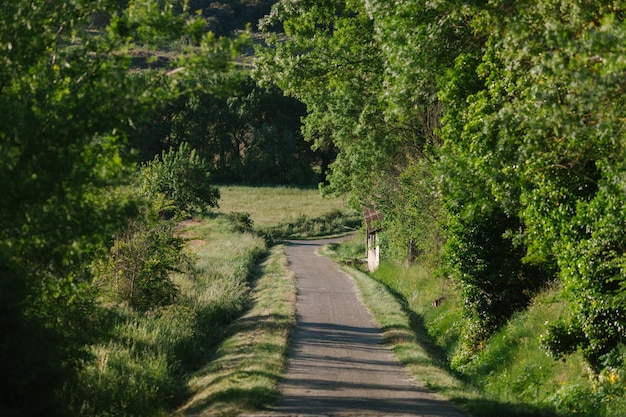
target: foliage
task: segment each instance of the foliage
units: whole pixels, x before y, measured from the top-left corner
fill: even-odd
[[[617,236],[623,222],[621,182],[622,174],[621,63],[619,59],[623,29],[617,18],[624,11],[616,4],[562,3],[558,1],[544,1],[532,6],[512,4],[510,8],[486,7],[474,20],[476,31],[489,35],[481,64],[475,68],[475,86],[465,100],[469,105],[449,114],[445,136],[451,163],[461,165],[464,175],[471,166],[477,173],[475,184],[482,185],[478,200],[465,192],[467,175],[449,176],[451,184],[459,182],[457,189],[448,188],[449,204],[455,214],[453,222],[458,222],[467,210],[467,198],[459,200],[458,195],[465,195],[479,204],[470,219],[480,219],[485,207],[494,206],[507,216],[518,219],[519,224],[501,228],[494,234],[484,236],[492,241],[500,236],[521,249],[516,256],[521,264],[534,265],[548,272],[556,271],[578,312],[566,333],[555,330],[552,347],[560,349],[556,355],[575,351],[579,346],[594,369],[601,369],[623,343],[623,316],[619,293],[621,241]],[[452,98],[459,91],[469,91],[454,80],[450,90]],[[566,339],[561,337],[567,333],[576,334]],[[466,78],[457,78],[466,85]]]
[[[116,199],[115,187],[127,181],[133,168],[127,165],[122,144],[134,127],[156,104],[175,96],[178,79],[187,76],[184,69],[164,75],[167,68],[138,77],[129,72],[131,61],[129,51],[136,44],[153,45],[163,39],[185,36],[204,54],[200,60],[191,53],[185,57],[185,69],[191,70],[202,65],[216,70],[225,62],[214,46],[207,45],[211,37],[201,38],[197,20],[183,13],[182,2],[160,2],[145,0],[133,2],[72,0],[60,2],[34,2],[18,0],[0,4],[0,149],[0,185],[3,197],[0,206],[1,321],[5,330],[0,338],[0,372],[3,376],[0,389],[0,415],[67,415],[69,403],[62,398],[62,386],[75,384],[80,368],[91,354],[87,346],[107,335],[97,324],[98,312],[88,266],[130,218],[138,214],[138,204],[126,195]]]
[[[340,148],[341,152],[329,168],[327,175],[333,191],[352,190],[356,193],[362,193],[375,178],[371,173],[383,168],[388,162],[383,156],[389,153],[395,139],[395,135],[385,135],[389,130],[379,111],[378,100],[380,73],[382,57],[373,39],[373,26],[363,7],[355,2],[331,1],[319,2],[311,1],[295,2],[281,1],[274,6],[271,13],[261,24],[266,29],[281,23],[285,30],[286,40],[277,35],[267,37],[267,48],[257,49],[257,56],[255,77],[264,85],[277,85],[287,94],[306,104],[307,110],[303,130],[304,137],[317,149]]]
[[[273,83],[308,106],[303,135],[319,147],[336,147],[339,155],[329,170],[330,189],[351,191],[354,204],[376,205],[384,214],[386,248],[399,259],[414,248],[432,252],[431,260],[443,255],[443,272],[461,288],[464,321],[457,324],[463,329],[464,350],[456,358],[459,369],[470,364],[493,335],[518,312],[526,309],[541,288],[556,280],[561,281],[572,315],[552,318],[544,343],[558,359],[580,351],[595,374],[602,375],[609,369],[622,369],[626,335],[624,267],[625,197],[624,162],[624,43],[626,11],[622,2],[610,0],[598,2],[556,0],[493,2],[279,1],[263,24],[269,28],[284,27],[284,36],[268,37],[267,48],[259,48],[256,75],[261,82]],[[578,397],[575,386],[569,395],[564,387],[563,398]],[[526,371],[529,381],[538,373],[530,366]],[[426,232],[429,221],[437,224]],[[430,240],[425,234],[443,237]]]
[[[254,223],[250,216],[250,213],[242,212],[230,212],[227,216],[232,223],[235,230],[242,233],[247,232],[253,232],[253,225]]]
[[[388,257],[392,259],[403,259],[409,264],[419,258],[422,262],[426,262],[428,257],[438,257],[445,239],[442,227],[443,210],[436,186],[433,160],[411,158],[402,172],[393,178],[387,178],[379,180],[379,191],[386,197],[377,199],[377,209],[384,213],[382,222],[381,241],[383,257]]]
[[[95,263],[95,283],[108,300],[118,303],[124,303],[131,307],[140,311],[146,311],[171,304],[175,300],[178,290],[170,278],[170,274],[179,270],[183,265],[185,260],[182,254],[183,240],[174,236],[173,224],[163,222],[156,224],[144,224],[137,222],[131,222],[123,232],[117,235],[108,256],[98,259]]]
[[[184,141],[176,150],[170,148],[168,152],[163,152],[160,158],[157,157],[152,161],[144,165],[140,172],[140,187],[144,196],[154,196],[163,195],[166,199],[171,200],[179,212],[203,212],[209,208],[218,206],[219,190],[211,184],[208,164]]]
[[[185,82],[187,86],[202,85],[201,89],[191,89],[155,111],[150,119],[139,125],[137,132],[130,139],[130,145],[137,149],[139,161],[147,161],[171,147],[177,148],[181,143],[186,142],[195,149],[200,157],[206,159],[214,180],[221,182],[242,182],[250,184],[280,183],[301,184],[313,184],[320,180],[312,170],[317,166],[327,164],[333,153],[314,153],[302,139],[300,131],[300,119],[304,113],[303,105],[296,100],[284,96],[278,89],[260,87],[241,69],[225,74],[199,72]]]

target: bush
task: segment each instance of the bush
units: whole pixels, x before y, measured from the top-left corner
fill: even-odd
[[[361,216],[356,212],[348,212],[335,209],[323,215],[313,218],[309,218],[306,214],[300,213],[296,218],[291,221],[274,226],[265,228],[261,231],[270,239],[287,238],[303,238],[321,236],[344,233],[348,231],[353,230],[361,224]]]
[[[253,221],[251,217],[250,213],[240,212],[232,212],[226,216],[232,223],[235,230],[242,233],[247,232],[253,232]]]
[[[218,207],[218,202],[220,195],[219,190],[210,184],[210,177],[209,168],[205,160],[199,157],[194,149],[191,149],[187,143],[181,143],[177,151],[171,148],[143,166],[140,173],[140,187],[144,195],[149,198],[154,198],[159,195],[163,195],[167,199],[172,201],[178,212],[185,212],[204,211],[210,207]]]
[[[133,221],[126,230],[118,235],[110,251],[106,257],[95,262],[94,269],[96,276],[96,283],[107,300],[119,303],[126,304],[139,311],[145,311],[172,303],[176,297],[177,289],[168,274],[179,269],[185,259],[182,252],[183,246],[183,239],[174,236],[172,224],[165,222],[160,222],[155,225],[148,225]]]

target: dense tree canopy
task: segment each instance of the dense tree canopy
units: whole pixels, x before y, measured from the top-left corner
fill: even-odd
[[[333,158],[332,150],[314,153],[302,138],[300,118],[305,114],[301,103],[291,97],[286,97],[276,88],[264,88],[255,83],[244,68],[226,73],[197,73],[184,84],[203,86],[192,89],[152,111],[150,119],[145,123],[140,124],[129,140],[129,146],[139,151],[137,156],[140,162],[146,162],[162,152],[186,142],[205,159],[214,179],[222,183],[237,182],[252,184],[278,183],[283,184],[316,184],[320,179],[313,167],[326,164]]]
[[[410,254],[442,247],[426,244],[429,234],[444,240],[445,271],[461,286],[465,306],[467,349],[474,349],[516,311],[524,308],[538,289],[551,280],[561,280],[574,312],[572,321],[555,323],[544,342],[557,357],[580,349],[596,371],[608,366],[621,366],[621,350],[626,339],[624,308],[624,74],[624,4],[616,1],[485,1],[455,2],[328,0],[330,1],[279,1],[265,23],[272,28],[282,24],[284,35],[270,38],[258,61],[259,78],[274,83],[306,105],[305,137],[320,146],[336,146],[340,154],[328,173],[332,190],[350,190],[359,204],[375,204],[384,212],[387,239]]]
[[[104,0],[94,1],[31,2],[17,0],[0,4],[0,195],[0,322],[3,330],[0,339],[0,415],[61,415],[69,405],[58,399],[63,385],[72,383],[72,378],[85,356],[85,346],[97,333],[88,265],[93,256],[109,245],[114,234],[138,208],[132,198],[114,192],[114,187],[128,180],[128,173],[134,168],[126,164],[121,145],[137,123],[159,102],[176,95],[176,77],[184,78],[195,68],[224,66],[222,58],[217,59],[207,37],[200,43],[204,25],[175,12],[182,9],[182,3],[143,1],[124,2]],[[128,50],[137,45],[153,45],[168,37],[177,39],[184,35],[204,53],[200,60],[188,54],[180,69],[165,76],[162,72],[139,77],[129,71],[131,61]],[[94,25],[102,20],[106,25]]]

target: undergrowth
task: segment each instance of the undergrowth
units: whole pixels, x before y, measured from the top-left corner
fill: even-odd
[[[69,394],[76,402],[76,414],[83,415],[116,416],[123,415],[129,416],[164,415],[179,404],[189,395],[185,384],[189,373],[203,365],[214,351],[227,325],[241,315],[250,302],[248,278],[256,262],[266,251],[265,240],[248,233],[234,233],[227,218],[220,217],[211,219],[199,219],[186,222],[181,226],[180,234],[185,239],[187,251],[195,261],[190,270],[174,274],[171,279],[178,289],[178,296],[172,304],[144,312],[121,305],[104,306],[103,325],[109,328],[109,336],[106,342],[92,346],[92,359],[86,363],[80,375],[80,389]]]
[[[305,214],[301,214],[291,220],[279,225],[262,228],[259,230],[260,234],[273,240],[283,238],[298,239],[325,236],[344,233],[351,231],[360,225],[361,219],[357,213],[353,212],[346,212],[337,209],[316,217],[309,217]]]

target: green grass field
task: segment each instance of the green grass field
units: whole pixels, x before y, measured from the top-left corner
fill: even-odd
[[[256,231],[272,239],[289,238],[303,238],[344,233],[358,227],[361,222],[361,214],[347,206],[347,201],[346,197],[323,198],[318,189],[279,186],[273,187],[219,186],[221,195],[218,213],[226,214],[235,213],[248,213]]]
[[[242,212],[249,213],[256,227],[270,227],[294,221],[303,215],[309,217],[318,217],[334,210],[346,211],[347,198],[322,198],[317,188],[304,188],[280,186],[272,186],[254,187],[229,185],[229,186],[218,186],[221,194],[218,212],[226,214],[233,212]]]

